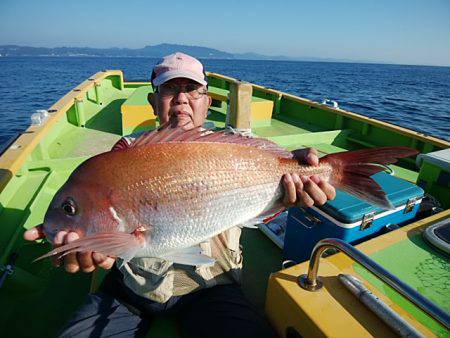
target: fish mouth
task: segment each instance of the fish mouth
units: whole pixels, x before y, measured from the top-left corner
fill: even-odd
[[[52,223],[47,222],[43,222],[37,226],[39,230],[38,230],[40,237],[38,238],[46,238],[49,242],[54,243],[54,240],[58,232],[63,231],[63,230],[59,228],[55,225]]]

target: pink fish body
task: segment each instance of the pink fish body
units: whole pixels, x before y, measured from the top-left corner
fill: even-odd
[[[83,238],[52,251],[43,257],[77,251],[93,250],[128,260],[133,257],[158,257],[193,265],[207,262],[197,259],[196,245],[234,226],[240,225],[247,226],[257,224],[280,209],[283,192],[281,181],[283,174],[295,172],[307,176],[316,174],[336,185],[383,207],[389,207],[389,203],[376,183],[367,177],[384,169],[369,162],[385,164],[394,162],[396,158],[413,155],[417,152],[409,148],[397,147],[333,154],[323,158],[318,166],[299,165],[290,153],[280,148],[270,141],[220,133],[210,133],[205,135],[199,129],[186,132],[178,128],[168,128],[139,137],[131,146],[98,155],[81,164],[55,196],[45,217],[43,230],[51,241],[59,230],[74,230]],[[355,180],[354,174],[365,175],[363,180]]]

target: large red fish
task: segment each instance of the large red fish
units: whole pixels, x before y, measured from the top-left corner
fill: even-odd
[[[283,193],[281,181],[283,174],[295,172],[303,176],[319,175],[335,186],[385,208],[392,207],[382,190],[369,176],[385,169],[379,165],[393,163],[398,158],[414,155],[417,151],[404,147],[392,147],[362,150],[332,154],[322,157],[318,166],[299,165],[290,153],[268,140],[227,134],[223,132],[206,133],[197,128],[189,131],[167,127],[160,130],[143,135],[129,146],[122,143],[111,151],[96,156],[86,161],[76,169],[55,196],[45,216],[44,231],[50,242],[60,230],[75,231],[83,238],[60,247],[41,257],[78,251],[95,251],[129,260],[133,257],[157,257],[180,263],[196,265],[210,262],[209,258],[199,255],[198,244],[234,226],[255,224],[279,210]]]

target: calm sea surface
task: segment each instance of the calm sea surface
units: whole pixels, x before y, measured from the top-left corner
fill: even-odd
[[[309,62],[259,61],[229,60],[204,60],[205,69],[303,97],[320,102],[325,98],[336,100],[341,108],[439,137],[450,140],[450,67],[409,66],[393,65]],[[29,125],[30,115],[38,109],[47,109],[64,94],[96,72],[105,69],[123,69],[126,80],[138,80],[149,79],[152,67],[158,60],[147,58],[42,57],[32,57],[10,58],[2,57],[0,61],[0,146],[17,133],[23,131]]]

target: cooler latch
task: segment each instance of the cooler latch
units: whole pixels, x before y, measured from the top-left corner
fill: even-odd
[[[405,208],[403,212],[405,215],[413,210],[416,203],[420,198],[421,197],[415,197],[408,199],[406,203]]]
[[[313,215],[303,208],[299,208],[302,213],[303,217],[307,218],[305,219],[310,223],[306,224],[298,219],[294,216],[290,216],[293,218],[299,223],[309,229],[314,227],[320,224],[322,221],[321,219]]]
[[[376,212],[371,212],[366,214],[365,214],[362,219],[360,227],[360,230],[364,230],[368,228],[372,225],[374,219],[375,213]]]
[[[309,220],[312,224],[317,225],[321,223],[322,222],[321,219],[317,217],[303,209],[304,213],[304,217]]]

